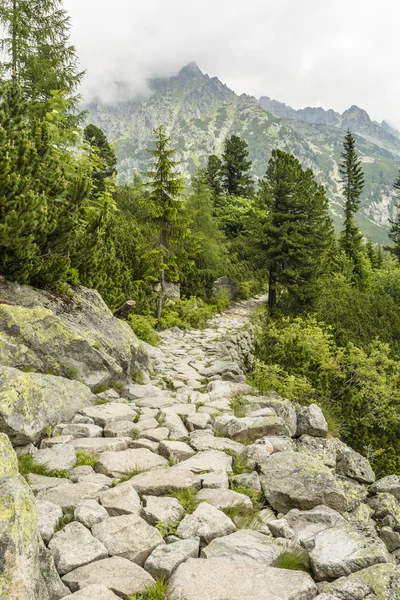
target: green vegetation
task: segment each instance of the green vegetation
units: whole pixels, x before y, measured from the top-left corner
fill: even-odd
[[[69,524],[74,520],[74,516],[75,508],[74,506],[68,506],[70,507],[65,507],[63,510],[63,515],[58,521],[55,527],[55,532],[61,531],[65,526]]]
[[[19,472],[25,479],[29,473],[31,473],[44,476],[62,478],[69,478],[69,471],[62,469],[53,470],[45,465],[37,463],[32,455],[26,454],[18,457]]]
[[[76,461],[74,465],[74,467],[85,466],[89,466],[94,467],[95,463],[96,463],[96,459],[93,453],[91,452],[87,452],[83,450],[78,450],[76,453]]]
[[[162,579],[158,579],[152,586],[148,588],[144,591],[136,593],[132,596],[130,596],[128,600],[165,600],[166,596],[166,592],[167,586],[166,582]]]
[[[122,474],[119,478],[119,483],[122,483],[130,480],[131,478],[144,472],[146,470],[139,468],[134,468]]]
[[[247,399],[239,394],[231,396],[230,403],[230,407],[236,417],[240,418],[245,417],[248,411],[248,403]]]
[[[155,526],[163,537],[166,537],[172,535],[176,535],[177,528],[179,524],[180,523],[173,522],[169,523],[165,523],[160,521],[158,521]]]
[[[250,529],[256,531],[261,529],[264,525],[262,521],[259,516],[260,506],[254,506],[253,508],[249,508],[244,505],[237,505],[237,506],[225,508],[223,511],[233,522],[237,529]]]
[[[310,572],[310,566],[307,551],[301,548],[296,548],[296,549],[284,551],[278,556],[272,564],[273,567],[284,569],[302,571],[306,572]]]
[[[191,488],[177,490],[170,493],[169,496],[177,499],[177,500],[183,507],[188,514],[193,513],[199,504],[200,504],[201,500],[197,499],[197,490],[193,487],[189,487]]]
[[[128,322],[130,326],[138,338],[153,346],[159,346],[160,339],[155,329],[157,321],[155,318],[150,315],[131,314],[128,318]]]

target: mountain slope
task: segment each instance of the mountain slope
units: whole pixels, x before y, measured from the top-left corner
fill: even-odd
[[[349,127],[356,133],[358,150],[365,170],[366,184],[359,221],[364,233],[377,241],[387,242],[387,224],[393,213],[395,198],[392,185],[400,162],[400,141],[391,131],[372,122],[365,111],[353,107],[342,115],[321,109],[307,109],[303,119],[293,117],[293,109],[287,110],[283,118],[266,111],[255,98],[245,95],[238,96],[217,78],[203,74],[195,63],[189,63],[176,77],[151,82],[154,93],[148,100],[140,102],[127,102],[109,106],[99,103],[89,106],[92,121],[104,129],[108,137],[116,144],[119,162],[120,180],[126,183],[136,171],[145,171],[149,156],[147,150],[151,146],[154,128],[160,124],[164,125],[182,162],[182,170],[192,175],[199,166],[204,166],[208,155],[212,153],[222,154],[225,139],[234,133],[242,137],[248,142],[255,177],[262,178],[273,148],[280,148],[297,156],[303,165],[314,170],[320,182],[324,184],[331,202],[331,210],[336,224],[341,222],[342,204],[338,166],[343,138],[343,128]],[[280,104],[270,100],[269,109],[276,113]]]

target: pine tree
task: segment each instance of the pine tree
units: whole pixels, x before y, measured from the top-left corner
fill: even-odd
[[[225,143],[225,147],[223,157],[222,173],[223,177],[223,188],[230,196],[252,196],[254,192],[254,184],[249,172],[252,166],[252,161],[248,160],[248,146],[246,141],[233,134]]]
[[[343,193],[345,201],[344,214],[344,228],[341,237],[341,246],[354,265],[353,272],[353,284],[362,284],[363,274],[362,247],[362,235],[355,221],[355,216],[359,208],[360,202],[360,198],[364,188],[364,176],[360,160],[355,151],[355,140],[350,131],[348,130],[344,138],[343,151],[341,155],[342,161],[339,167],[343,185]]]
[[[300,163],[295,157],[280,150],[273,150],[262,186],[261,195],[265,202],[268,213],[268,220],[265,228],[263,245],[269,269],[269,296],[268,303],[270,312],[274,311],[278,300],[277,291],[278,284],[287,290],[290,302],[304,308],[311,303],[316,287],[316,283],[323,270],[323,259],[333,240],[332,224],[328,212],[328,201],[323,187],[316,183],[312,170],[303,170]]]
[[[154,130],[155,140],[155,149],[150,151],[153,157],[148,171],[144,174],[149,180],[147,185],[150,192],[149,196],[146,200],[146,206],[149,217],[149,223],[152,229],[154,239],[151,250],[148,255],[148,260],[150,265],[149,276],[152,280],[158,282],[159,286],[156,315],[157,321],[161,318],[166,290],[167,277],[171,280],[179,278],[178,255],[185,253],[184,240],[190,235],[189,220],[185,203],[181,198],[185,188],[183,177],[177,170],[179,163],[172,158],[176,151],[170,147],[170,139],[165,133],[163,127],[160,126]]]
[[[89,144],[94,154],[94,158],[98,158],[98,164],[94,167],[92,176],[95,190],[96,193],[103,192],[106,190],[106,180],[115,178],[117,171],[117,160],[115,151],[109,143],[105,134],[100,128],[90,123],[84,130],[84,141]]]
[[[390,228],[389,238],[393,241],[394,245],[393,252],[397,257],[400,261],[400,204],[396,205],[397,211],[396,220],[390,220],[391,230]],[[394,184],[394,186],[398,200],[400,201],[400,170],[399,174]]]
[[[212,198],[215,206],[218,206],[218,200],[221,195],[223,190],[222,185],[222,161],[218,156],[214,155],[210,155],[208,158],[206,170],[206,180],[209,187],[212,193]]]
[[[3,0],[0,4],[0,24],[3,34],[0,44],[4,59],[0,67],[1,80],[15,79],[21,86],[25,96],[30,102],[30,110],[36,110],[43,116],[47,109],[46,104],[56,89],[62,92],[68,104],[69,126],[74,127],[80,119],[78,105],[80,98],[76,91],[85,73],[79,71],[75,49],[69,41],[70,19],[62,5],[62,0]]]

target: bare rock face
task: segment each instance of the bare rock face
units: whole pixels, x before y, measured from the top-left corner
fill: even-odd
[[[52,371],[55,375],[75,379],[91,387],[117,380],[127,380],[131,371],[140,371],[149,363],[146,351],[127,323],[114,317],[97,292],[80,286],[71,288],[71,295],[60,295],[7,281],[0,277],[0,352],[2,364],[10,367],[25,366],[42,373]]]

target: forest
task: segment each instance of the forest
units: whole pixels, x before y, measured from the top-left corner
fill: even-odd
[[[229,277],[235,288],[234,300],[246,299],[258,293],[268,293],[267,306],[253,317],[257,328],[257,360],[250,381],[260,392],[274,391],[300,404],[316,403],[322,407],[332,434],[341,438],[369,459],[380,476],[400,472],[400,215],[391,224],[391,246],[383,247],[364,237],[355,220],[364,188],[364,176],[355,138],[350,130],[344,137],[340,172],[345,210],[340,232],[332,225],[326,193],[311,170],[304,167],[295,156],[276,147],[265,167],[265,176],[258,180],[253,176],[246,142],[234,134],[227,138],[222,155],[211,154],[190,181],[183,173],[168,134],[161,125],[154,130],[154,144],[148,151],[148,171],[136,174],[129,185],[119,185],[116,151],[101,129],[89,123],[87,114],[80,109],[79,87],[84,75],[80,70],[75,48],[69,43],[70,21],[59,0],[36,0],[16,6],[9,0],[0,5],[0,22],[4,31],[0,69],[0,274],[9,280],[70,295],[77,284],[96,288],[113,311],[130,298],[137,304],[128,322],[141,339],[157,345],[158,330],[176,326],[183,329],[205,327],[214,313],[226,309],[232,300],[224,290],[215,291],[214,282],[220,277]],[[168,299],[167,284],[180,284],[181,300]],[[393,185],[400,195],[400,176]]]

